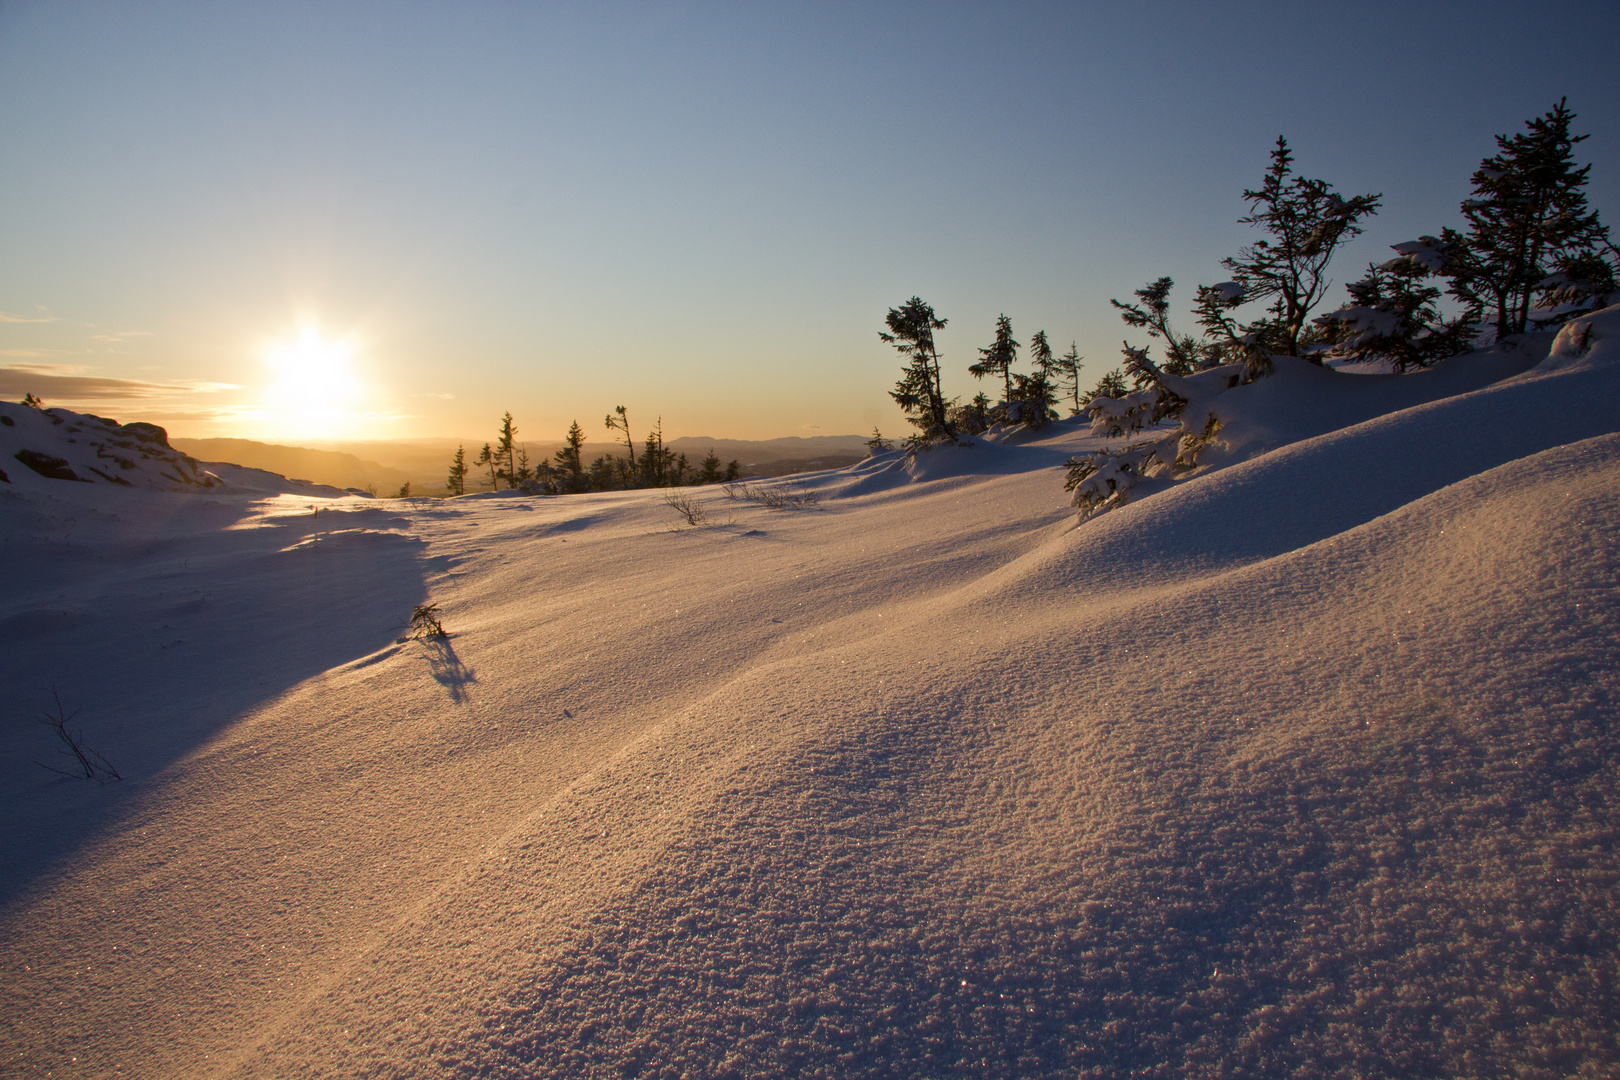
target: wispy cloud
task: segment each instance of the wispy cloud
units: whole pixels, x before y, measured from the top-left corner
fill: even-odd
[[[182,385],[78,374],[60,365],[38,364],[15,364],[0,367],[0,398],[17,398],[26,393],[32,393],[49,401],[66,403],[155,398],[186,392],[191,388]]]
[[[0,311],[0,323],[47,323],[59,321],[59,317],[50,314],[41,307],[40,314],[34,316],[20,315],[15,315]]]

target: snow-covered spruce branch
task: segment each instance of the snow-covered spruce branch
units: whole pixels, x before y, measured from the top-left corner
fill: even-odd
[[[1241,379],[1243,365],[1229,364],[1186,376],[1171,375],[1153,364],[1144,351],[1126,348],[1128,367],[1154,380],[1149,387],[1117,397],[1095,396],[1085,409],[1092,421],[1092,435],[1120,438],[1174,419],[1178,426],[1155,437],[1134,442],[1118,450],[1102,449],[1069,459],[1065,490],[1073,492],[1073,501],[1082,521],[1127,502],[1130,491],[1148,476],[1177,476],[1197,467],[1199,453],[1214,440],[1222,424],[1210,403]]]

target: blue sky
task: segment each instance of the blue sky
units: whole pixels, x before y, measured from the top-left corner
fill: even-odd
[[[1077,340],[1092,379],[1116,365],[1125,330],[1107,304],[1157,275],[1174,275],[1182,308],[1196,285],[1224,279],[1219,261],[1249,239],[1239,192],[1258,181],[1275,137],[1287,134],[1301,171],[1350,193],[1383,192],[1384,209],[1332,271],[1341,284],[1396,242],[1455,223],[1470,172],[1504,134],[1568,95],[1594,169],[1590,195],[1607,219],[1620,212],[1620,82],[1612,56],[1620,6],[1562,4],[1554,21],[1533,4],[991,4],[6,3],[0,18],[0,362],[6,387],[33,377],[52,401],[165,423],[177,434],[295,439],[481,437],[507,408],[531,438],[557,438],[575,416],[592,431],[615,403],[644,420],[661,413],[667,433],[743,438],[901,430],[888,394],[900,365],[876,336],[888,307],[920,294],[944,316],[948,392],[973,393],[966,367],[1005,311],[1022,341],[1042,327],[1062,346]],[[309,331],[336,345],[290,376],[265,361]],[[352,392],[327,408],[320,368],[351,365]]]

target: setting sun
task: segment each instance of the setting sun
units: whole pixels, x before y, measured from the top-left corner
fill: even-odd
[[[267,404],[279,406],[296,405],[302,409],[333,410],[357,404],[362,394],[362,387],[351,368],[352,348],[347,342],[325,342],[314,328],[305,328],[295,342],[271,347],[265,357],[274,377],[266,392]]]
[[[305,326],[294,339],[270,345],[263,353],[269,376],[262,394],[259,408],[244,416],[250,427],[265,436],[284,438],[321,438],[354,437],[371,433],[380,417],[369,407],[372,394],[353,369],[354,345],[346,340],[328,340],[313,326]]]

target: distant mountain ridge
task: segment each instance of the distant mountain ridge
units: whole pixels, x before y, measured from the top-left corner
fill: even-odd
[[[375,489],[379,494],[391,494],[407,481],[420,493],[442,490],[452,450],[436,450],[420,444],[380,442],[335,443],[323,441],[323,448],[274,444],[239,438],[169,439],[175,448],[203,462],[224,462],[341,488]],[[772,475],[849,465],[866,456],[865,436],[784,437],[767,440],[716,439],[703,436],[683,436],[665,444],[695,465],[712,449],[724,461],[738,460],[748,475]],[[584,451],[587,461],[604,453],[623,457],[624,445],[605,438],[588,440]],[[549,460],[562,445],[559,441],[521,441],[533,462]],[[470,460],[478,447],[470,442],[465,443]]]
[[[746,464],[751,461],[762,462],[787,458],[808,459],[823,455],[865,455],[867,437],[857,435],[786,437],[767,440],[718,439],[706,436],[682,436],[665,444],[677,452],[692,455],[694,449],[706,454],[711,447],[723,458],[737,457]]]

